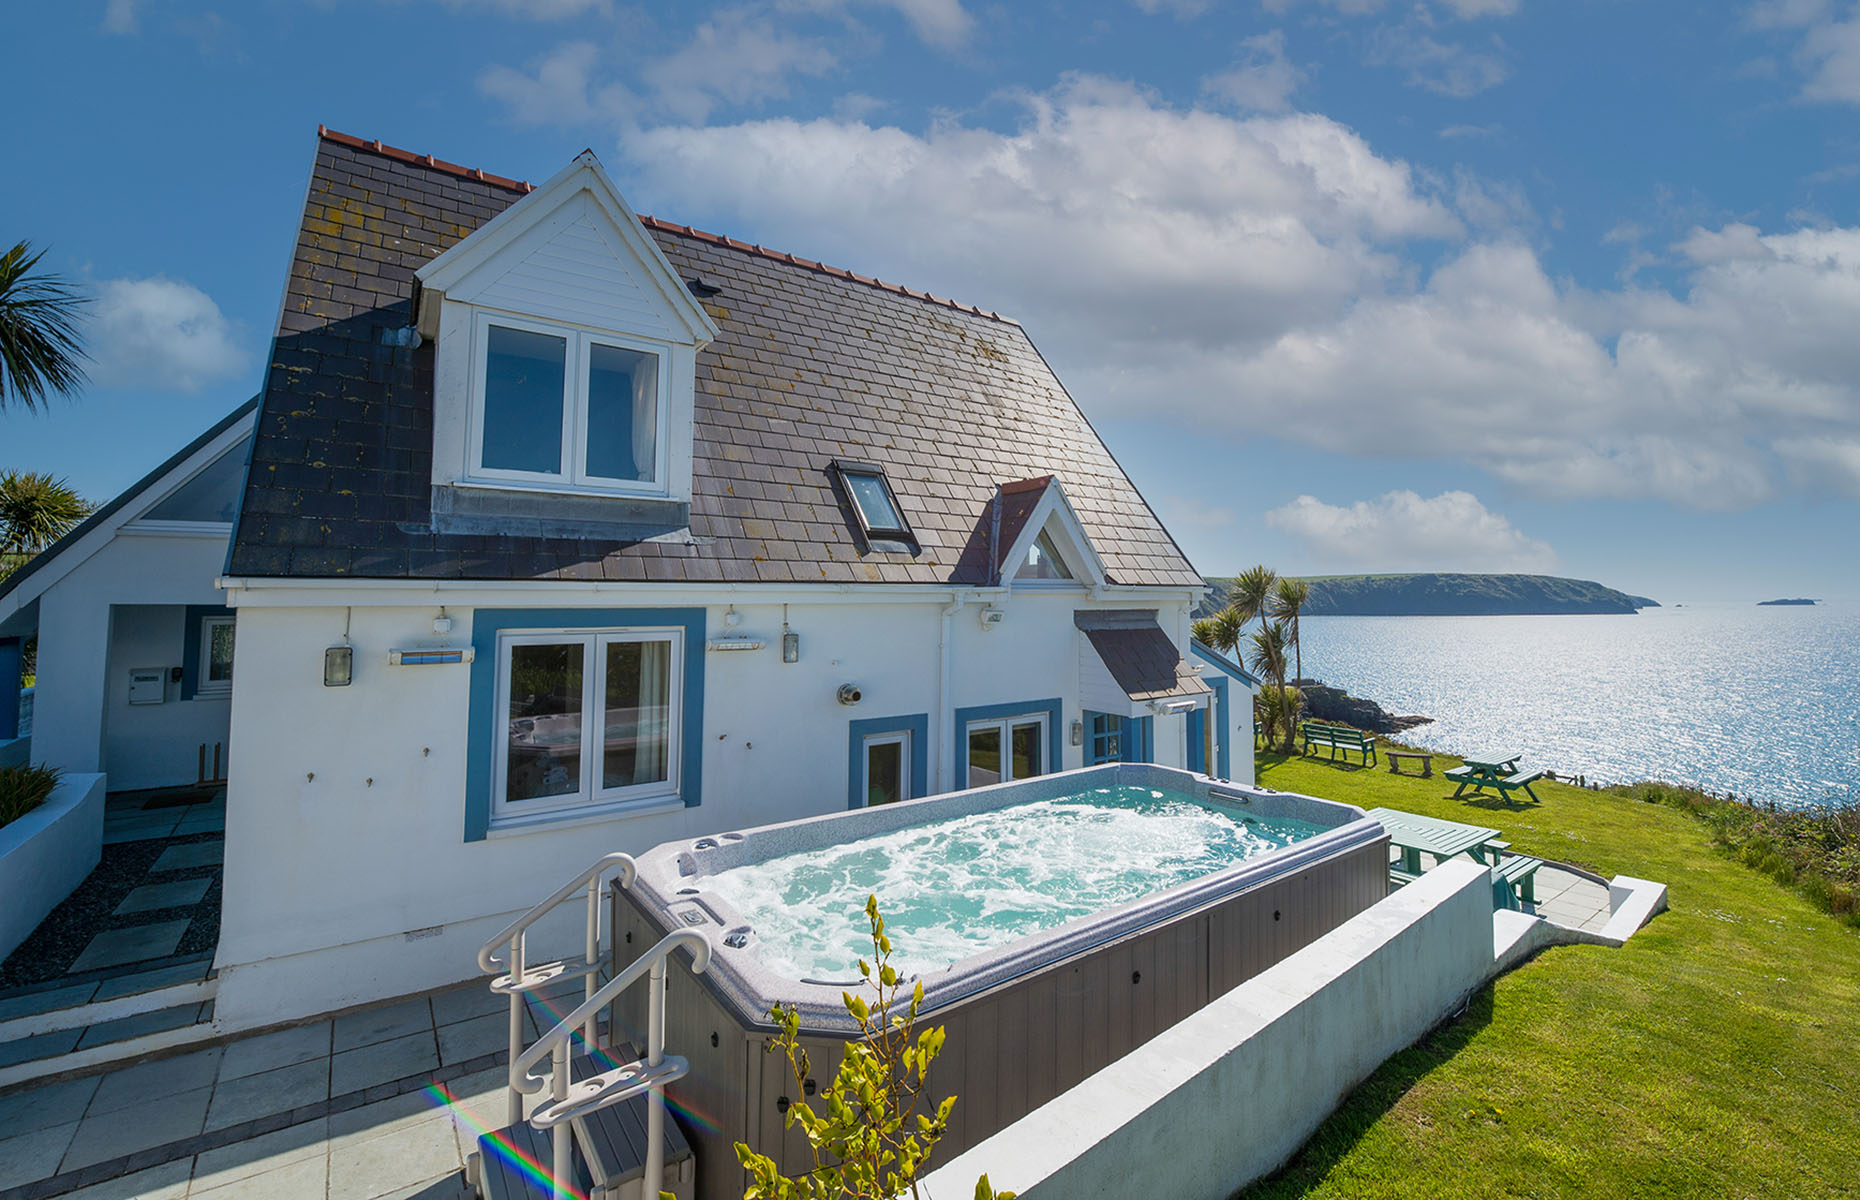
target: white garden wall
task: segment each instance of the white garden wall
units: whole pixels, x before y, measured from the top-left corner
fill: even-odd
[[[470,644],[474,602],[486,607],[685,607],[706,604],[709,637],[735,632],[764,639],[763,650],[706,654],[701,805],[464,839],[470,666],[390,667],[388,650],[431,643],[438,603],[380,605],[381,593],[346,614],[356,667],[351,687],[322,687],[323,651],[343,639],[345,607],[272,607],[260,592],[235,593],[239,616],[217,1020],[227,1029],[248,1027],[453,982],[473,975],[478,941],[604,852],[641,852],[661,842],[841,810],[848,804],[849,722],[862,719],[929,713],[929,791],[951,790],[949,715],[955,708],[1061,697],[1064,766],[1081,766],[1083,752],[1067,736],[1079,710],[1074,609],[1092,604],[1082,592],[1026,594],[996,601],[1009,612],[1003,625],[984,631],[973,603],[951,616],[948,691],[939,698],[945,590],[903,604],[821,589],[833,602],[792,601],[786,619],[801,640],[799,663],[780,662],[781,606],[751,587],[732,591],[741,624],[730,630],[716,592],[628,589],[623,596],[523,586],[447,596],[453,644]],[[1156,718],[1156,761],[1178,767],[1186,760],[1185,719]],[[1188,596],[1182,592],[1161,599],[1163,627],[1184,638]],[[837,704],[834,690],[850,681],[864,692],[856,708]]]
[[[100,860],[104,812],[104,776],[97,774],[67,774],[42,805],[0,829],[0,959],[4,959],[80,884]]]
[[[1455,858],[1236,989],[1062,1095],[935,1170],[924,1182],[930,1200],[968,1200],[980,1175],[1027,1200],[1085,1200],[1152,1196],[1183,1200],[1224,1200],[1285,1162],[1350,1092],[1388,1058],[1456,1010],[1494,971],[1492,890],[1487,867]]]

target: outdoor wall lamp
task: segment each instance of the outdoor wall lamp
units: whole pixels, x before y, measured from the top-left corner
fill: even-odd
[[[325,652],[323,684],[327,687],[346,687],[352,683],[353,673],[353,647],[347,644],[328,647]]]
[[[1084,724],[1082,720],[1076,719],[1070,724],[1070,744],[1074,746],[1082,746],[1084,739]]]
[[[788,605],[783,604],[783,619],[781,645],[781,661],[786,664],[798,663],[800,635],[790,629],[787,620],[787,611]]]

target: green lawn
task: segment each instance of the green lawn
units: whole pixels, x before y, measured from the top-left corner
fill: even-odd
[[[1280,1176],[1246,1191],[1245,1197],[1600,1196],[1811,1197],[1860,1195],[1860,935],[1763,876],[1711,848],[1702,824],[1680,810],[1554,784],[1538,784],[1542,806],[1452,798],[1450,783],[1270,755],[1258,760],[1261,784],[1371,807],[1379,805],[1499,827],[1519,852],[1578,864],[1606,877],[1621,873],[1666,882],[1671,907],[1621,948],[1555,947],[1481,991],[1465,1014],[1387,1062],[1318,1132]]]

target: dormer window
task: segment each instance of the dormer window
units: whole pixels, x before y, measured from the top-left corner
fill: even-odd
[[[1014,577],[1021,581],[1072,581],[1073,574],[1055,547],[1049,531],[1043,529],[1038,535]]]
[[[882,468],[870,464],[834,462],[834,468],[848,497],[869,550],[916,553],[919,547]]]
[[[553,324],[480,313],[477,322],[473,451],[474,475],[490,480],[542,484],[586,490],[651,491],[662,489],[669,400],[662,350],[649,342]]]

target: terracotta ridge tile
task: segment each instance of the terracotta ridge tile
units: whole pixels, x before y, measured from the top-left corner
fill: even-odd
[[[535,189],[530,183],[485,172],[480,168],[473,168],[437,159],[432,154],[421,154],[385,144],[377,139],[371,141],[329,129],[319,123],[318,138],[413,165],[527,194]]]

